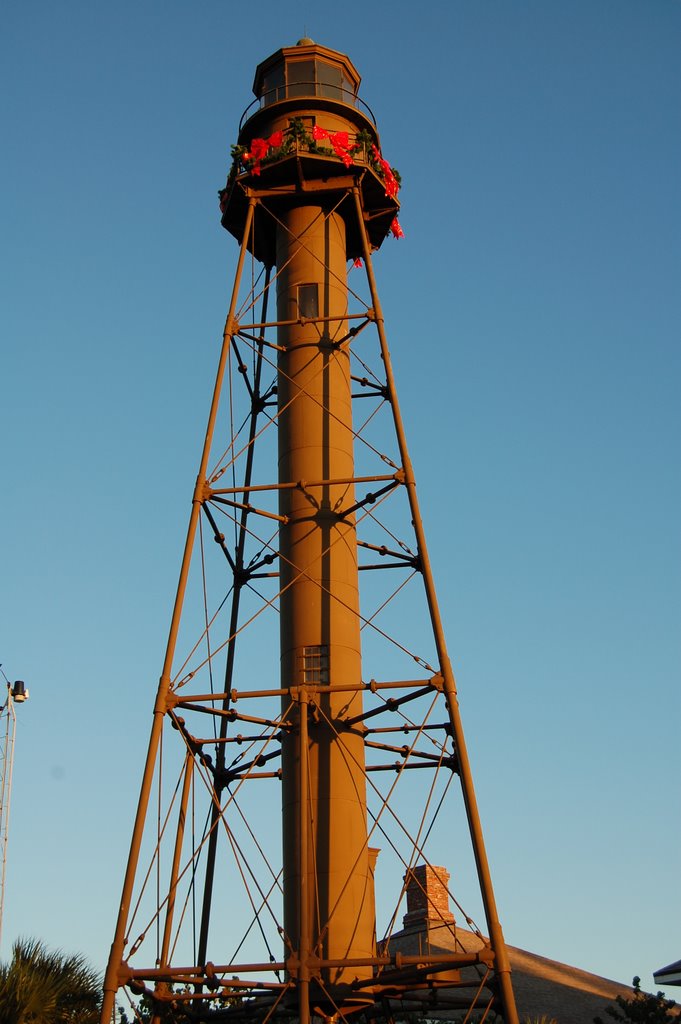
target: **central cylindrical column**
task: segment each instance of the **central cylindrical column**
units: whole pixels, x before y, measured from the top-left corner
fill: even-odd
[[[284,925],[291,949],[323,959],[350,959],[373,956],[375,951],[373,889],[367,844],[366,797],[362,727],[348,728],[345,722],[362,711],[361,693],[333,687],[361,684],[360,630],[355,518],[341,514],[354,503],[354,473],[350,367],[347,345],[341,344],[347,333],[346,227],[341,216],[307,204],[286,213],[277,231],[277,319],[290,322],[279,328],[279,481],[299,486],[281,489],[280,513],[288,518],[280,530],[281,617],[281,671],[283,688],[296,687],[308,705],[306,743],[300,743],[300,715],[294,707],[292,727],[283,740]],[[328,986],[371,976],[371,967],[324,970],[321,978]],[[305,855],[300,859],[302,836],[307,836]],[[300,949],[301,937],[309,942],[309,950]],[[306,780],[306,792],[301,792],[301,778]],[[301,772],[301,758],[306,758],[306,769]]]

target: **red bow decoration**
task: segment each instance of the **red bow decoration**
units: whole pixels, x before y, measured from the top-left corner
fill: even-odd
[[[260,175],[262,159],[267,155],[270,149],[275,148],[279,148],[283,143],[283,130],[278,130],[271,135],[268,139],[258,138],[253,139],[250,146],[250,150],[243,154],[242,160],[254,162],[251,170],[254,175]]]
[[[250,149],[242,155],[241,160],[244,165],[251,163],[251,174],[258,176],[261,172],[261,162],[269,154],[270,150],[280,148],[284,143],[284,130],[278,130],[266,138],[254,138],[250,145]],[[312,136],[315,141],[326,139],[330,141],[336,156],[349,168],[353,163],[352,152],[360,146],[357,142],[350,144],[349,133],[345,131],[333,132],[316,125],[312,128]],[[386,197],[395,198],[399,191],[400,185],[388,162],[384,159],[376,145],[372,144],[371,148],[372,154],[384,179]],[[390,224],[390,231],[396,239],[404,238],[404,233],[396,216]],[[222,209],[226,199],[226,189],[220,196]],[[358,258],[353,263],[353,267],[362,267],[362,261]]]
[[[348,132],[342,131],[333,133],[328,130],[315,125],[312,133],[314,141],[319,141],[323,139],[328,139],[333,147],[335,155],[340,158],[346,167],[350,167],[353,162],[350,153],[359,147],[357,143],[350,144]]]
[[[375,144],[372,144],[372,152],[383,174],[386,188],[386,197],[396,197],[399,190],[399,184],[388,162],[382,158],[381,154]]]
[[[352,267],[355,268],[362,268],[363,264],[362,259],[358,257],[353,262]]]

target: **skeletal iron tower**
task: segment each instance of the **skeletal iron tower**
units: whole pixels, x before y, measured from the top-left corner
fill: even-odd
[[[117,990],[145,997],[156,1019],[250,1021],[395,1020],[406,1011],[466,1010],[517,1022],[506,952],[496,910],[462,729],[396,392],[371,257],[390,233],[399,236],[399,177],[383,156],[374,116],[358,96],[359,74],[346,56],[305,39],[272,55],[255,71],[255,104],[244,113],[227,185],[220,194],[223,226],[239,241],[240,249],[153,723],[118,920],[105,981],[103,1024],[110,1022]],[[466,847],[484,920],[479,929],[451,887],[459,915],[442,915],[449,940],[405,954],[393,938],[406,887],[446,855],[457,873]]]

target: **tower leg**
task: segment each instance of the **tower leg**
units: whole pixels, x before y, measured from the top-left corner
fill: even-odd
[[[163,668],[158,687],[148,748],[114,938],[104,979],[101,1024],[111,1024],[114,1018],[115,996],[120,984],[120,974],[123,963],[128,918],[148,807],[171,683],[170,676],[178,633],[205,483],[206,474],[232,333],[236,307],[255,203],[253,199],[249,204],[246,229],[241,247],[223,339],[219,363],[190,517]]]

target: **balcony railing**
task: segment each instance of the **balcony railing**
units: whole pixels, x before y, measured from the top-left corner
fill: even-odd
[[[345,88],[320,82],[296,82],[285,85],[280,85],[266,91],[246,108],[241,117],[239,124],[239,132],[256,111],[290,99],[329,99],[357,109],[370,120],[373,125],[377,126],[376,119],[370,107],[358,96]]]

